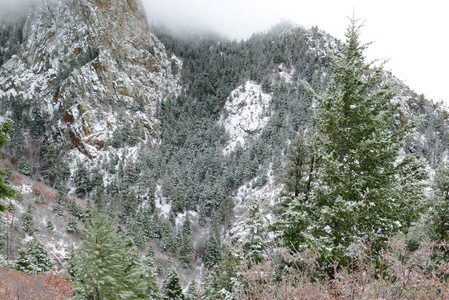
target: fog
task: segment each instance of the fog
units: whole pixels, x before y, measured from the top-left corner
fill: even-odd
[[[446,73],[449,68],[449,62],[446,58],[449,41],[446,37],[449,20],[445,3],[440,0],[414,1],[404,0],[381,0],[373,1],[351,0],[323,0],[309,1],[287,0],[141,0],[144,4],[149,21],[167,26],[173,30],[212,31],[236,40],[249,38],[254,32],[264,32],[283,19],[292,21],[307,28],[315,25],[338,38],[344,40],[344,32],[349,23],[347,16],[352,16],[354,11],[356,17],[366,21],[361,38],[363,42],[375,42],[366,52],[368,60],[379,59],[390,59],[386,67],[418,93],[423,93],[431,99],[449,101],[449,93],[447,87]],[[17,15],[30,5],[31,0],[0,0],[0,19]]]
[[[244,39],[250,37],[252,33],[267,30],[282,19],[279,14],[270,11],[269,7],[260,1],[252,0],[239,1],[233,0],[166,0],[162,1],[158,0],[142,0],[145,6],[150,22],[156,22],[156,24],[162,24],[173,30],[188,29],[205,31],[206,30],[219,33],[233,39]]]
[[[445,59],[449,45],[449,41],[446,37],[449,24],[445,2],[440,0],[415,1],[403,0],[383,0],[373,1],[351,0],[323,0],[309,1],[287,0],[143,0],[150,21],[166,25],[173,29],[186,28],[215,31],[237,40],[249,38],[253,32],[265,31],[283,19],[290,20],[307,28],[315,25],[343,41],[344,33],[349,23],[347,16],[353,16],[354,11],[357,19],[366,20],[361,39],[364,43],[374,42],[366,52],[368,60],[381,59],[389,60],[386,67],[418,93],[424,93],[427,97],[436,101],[444,100],[449,102],[449,93],[447,87],[446,73],[449,68],[449,60]]]
[[[3,14],[6,12],[13,12],[22,11],[28,8],[31,2],[31,0],[0,0],[0,13]]]

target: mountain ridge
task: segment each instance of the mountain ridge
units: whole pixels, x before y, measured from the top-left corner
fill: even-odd
[[[318,92],[325,90],[332,72],[331,58],[341,50],[341,42],[316,27],[309,29],[284,23],[268,32],[255,34],[246,41],[237,42],[210,35],[176,37],[160,28],[148,26],[141,2],[132,0],[68,0],[60,2],[40,0],[34,2],[23,30],[15,29],[8,41],[0,43],[0,49],[17,50],[0,67],[0,84],[1,116],[15,120],[15,132],[11,133],[12,141],[3,148],[16,170],[57,189],[59,196],[78,196],[75,202],[49,197],[47,207],[65,206],[80,225],[92,208],[96,208],[113,218],[144,254],[151,247],[156,247],[157,267],[166,268],[172,263],[185,273],[184,284],[191,278],[202,279],[207,253],[207,240],[221,239],[224,246],[246,238],[245,224],[250,204],[258,197],[267,225],[273,225],[275,217],[271,210],[284,190],[282,184],[289,146],[298,134],[313,126],[313,98],[301,82],[306,81]],[[384,71],[384,79],[398,92],[395,100],[401,103],[396,118],[398,128],[420,117],[424,120],[404,147],[404,153],[423,156],[432,168],[449,156],[449,131],[447,107],[427,100],[415,93],[391,73]],[[185,219],[190,215],[196,236],[191,235],[194,250],[192,264],[198,275],[180,267],[177,261]],[[39,223],[39,230],[27,235],[39,235],[45,231]],[[42,222],[42,215],[34,215],[35,224]]]

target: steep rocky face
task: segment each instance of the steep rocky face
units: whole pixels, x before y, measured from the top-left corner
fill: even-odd
[[[238,145],[245,147],[246,143],[258,137],[267,123],[270,117],[272,96],[270,94],[264,93],[261,86],[250,81],[248,81],[231,92],[225,103],[223,108],[220,112],[220,118],[219,122],[223,124],[230,137],[228,144],[223,153],[233,152]]]
[[[180,67],[181,62],[174,57],[169,58],[165,52],[164,47],[149,31],[145,13],[139,0],[65,0],[61,1],[37,0],[32,3],[23,31],[23,43],[19,55],[15,55],[0,68],[0,99],[23,99],[24,107],[33,107],[29,112],[31,120],[38,114],[44,115],[46,120],[45,139],[57,145],[64,144],[70,141],[69,149],[75,149],[90,158],[96,157],[112,139],[112,133],[126,126],[140,129],[140,140],[155,139],[158,134],[155,114],[157,101],[179,91],[178,79],[172,71],[172,66]]]

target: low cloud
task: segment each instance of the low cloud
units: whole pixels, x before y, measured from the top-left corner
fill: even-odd
[[[0,8],[2,11],[5,10],[20,10],[29,7],[29,4],[30,6],[32,0],[0,0]]]
[[[11,20],[15,18],[15,17],[19,17],[23,15],[27,10],[30,7],[32,0],[0,0],[0,23],[4,20]]]
[[[229,0],[167,0],[163,1],[157,0],[142,0],[146,9],[147,14],[150,21],[167,26],[173,30],[188,29],[217,32],[234,39],[248,38],[252,33],[267,30],[274,24],[280,21],[280,16],[270,11],[260,1],[250,0],[245,1]]]

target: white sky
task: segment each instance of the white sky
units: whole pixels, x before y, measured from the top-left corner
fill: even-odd
[[[435,101],[444,100],[449,103],[449,86],[448,81],[449,61],[447,29],[449,30],[448,6],[443,0],[412,1],[396,0],[379,0],[375,1],[357,0],[242,0],[142,0],[145,4],[148,17],[162,23],[167,23],[177,26],[189,24],[215,30],[236,39],[247,38],[254,32],[265,31],[283,19],[290,20],[306,27],[315,25],[338,38],[344,40],[344,33],[349,23],[347,16],[352,16],[354,10],[357,19],[366,20],[361,37],[363,43],[374,42],[366,52],[368,59],[389,59],[385,69],[390,70],[419,94],[424,93],[426,97]]]

